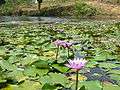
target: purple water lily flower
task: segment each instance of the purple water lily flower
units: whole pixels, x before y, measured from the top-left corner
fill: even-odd
[[[64,41],[62,40],[57,40],[53,43],[57,46],[61,46],[65,48],[70,48],[73,44],[74,43]]]
[[[60,47],[59,46],[63,47],[68,49],[68,58],[69,56],[70,47],[74,44],[71,42],[67,42],[63,40],[57,40],[53,42],[57,47],[56,55],[56,59],[57,59]]]
[[[77,70],[76,71],[76,83],[75,90],[78,90],[78,82],[79,70],[80,70],[86,65],[87,61],[85,59],[81,58],[74,58],[73,60],[69,60],[67,65],[66,63],[65,66],[69,67],[69,68]]]
[[[65,42],[61,40],[57,40],[53,42],[56,46],[61,46],[62,42],[63,43]]]
[[[81,58],[74,58],[76,59],[70,60],[67,62],[69,63],[64,65],[66,66],[73,69],[79,70],[83,68],[87,62],[85,59]]]

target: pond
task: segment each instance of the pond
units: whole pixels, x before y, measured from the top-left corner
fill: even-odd
[[[85,18],[81,19],[72,19],[68,17],[64,18],[54,17],[39,17],[35,16],[37,17],[25,16],[0,16],[0,24],[18,24],[33,23],[47,23],[45,24],[50,23],[48,24],[53,23],[72,23],[73,24],[74,23],[75,24],[83,22],[110,22],[108,23],[112,22],[116,22],[120,21],[119,19],[107,19],[109,18],[105,19],[89,19]]]
[[[26,22],[27,23],[61,23],[66,22],[69,20],[67,18],[63,18],[53,17],[38,17],[24,16],[1,16],[0,19],[0,24],[21,24]]]
[[[120,20],[93,20],[89,19],[85,20],[86,19],[79,20],[66,18],[44,17],[13,17],[5,16],[0,18],[0,88],[3,90],[9,89],[12,90],[66,90],[75,90],[74,86],[75,86],[76,71],[68,68],[65,65],[69,59],[78,58],[83,58],[87,60],[87,63],[85,67],[79,71],[78,81],[78,86],[80,90],[120,90],[120,80]],[[68,48],[62,46],[58,48],[54,43],[57,40],[61,40],[67,43],[72,43],[72,47]]]

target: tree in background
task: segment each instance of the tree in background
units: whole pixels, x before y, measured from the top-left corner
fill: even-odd
[[[37,0],[38,6],[38,10],[40,11],[42,0]]]

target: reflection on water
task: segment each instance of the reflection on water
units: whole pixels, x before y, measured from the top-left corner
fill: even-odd
[[[31,23],[60,23],[68,21],[67,20],[67,19],[64,18],[64,19],[56,17],[37,17],[23,16],[14,16],[16,17],[12,16],[1,16],[0,19],[0,24],[19,24],[24,22]]]
[[[94,19],[75,19],[65,18],[51,17],[38,17],[24,16],[0,16],[0,24],[16,24],[20,25],[18,24],[32,23],[39,23],[37,24],[42,23],[47,24],[51,23],[49,24],[54,23],[66,23],[75,24],[84,23],[84,22],[86,23],[93,22],[93,23],[100,22],[98,23],[103,22],[101,23],[106,22],[116,22],[120,21],[120,20],[116,19],[117,20],[107,19],[100,19],[102,20],[98,19],[100,20]]]

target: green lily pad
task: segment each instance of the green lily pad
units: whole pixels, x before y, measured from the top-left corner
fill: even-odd
[[[110,84],[111,83],[107,84],[104,84],[103,86],[103,90],[120,90],[120,87],[116,85]]]
[[[67,77],[62,74],[53,73],[49,73],[49,75],[47,76],[42,77],[41,76],[40,81],[43,85],[47,83],[51,85],[57,84],[61,84],[61,85],[65,86],[70,83],[69,82],[67,78]]]
[[[47,61],[42,60],[38,60],[40,61],[37,61],[31,64],[33,65],[37,68],[44,69],[49,69],[50,67]]]
[[[43,75],[48,73],[49,70],[47,69],[42,69],[34,67],[26,67],[26,70],[25,68],[24,73],[25,75],[35,77],[36,75],[43,76]]]
[[[42,90],[56,90],[56,86],[48,84],[45,84],[42,88]]]
[[[14,65],[10,63],[6,60],[0,60],[0,67],[4,70],[11,70],[9,71],[14,70],[17,68],[15,65]]]
[[[64,66],[62,66],[58,64],[54,64],[51,66],[63,73],[66,72],[68,71],[66,70],[70,69]]]
[[[117,65],[116,64],[103,62],[104,63],[99,63],[99,66],[104,68],[108,68],[109,69],[117,67]]]
[[[29,65],[39,60],[39,57],[37,55],[33,54],[29,54],[27,57],[23,58],[23,59],[20,63],[23,65]]]
[[[78,86],[79,90],[82,86],[85,86],[85,90],[101,90],[102,88],[102,87],[99,81],[82,81],[84,82],[79,82]],[[72,86],[72,90],[75,90],[75,84]]]

